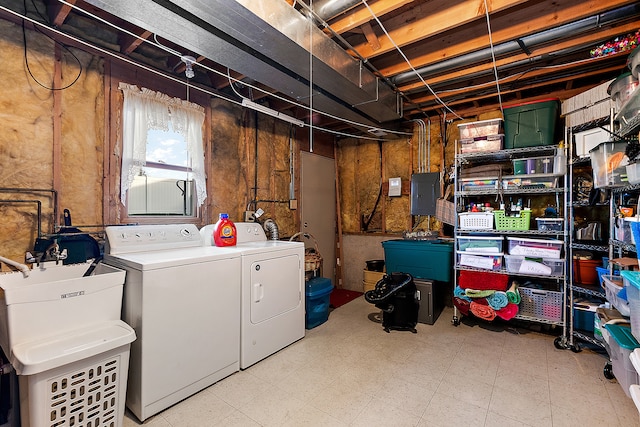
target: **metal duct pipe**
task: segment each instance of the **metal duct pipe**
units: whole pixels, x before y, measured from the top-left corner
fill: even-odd
[[[279,240],[279,231],[278,227],[276,223],[273,219],[268,219],[264,222],[263,226],[264,230],[269,233],[269,239],[272,240]]]
[[[566,37],[571,37],[590,28],[608,25],[640,13],[640,4],[632,4],[557,27],[494,46],[494,53],[496,57],[508,54],[529,47],[549,42]],[[456,68],[460,68],[475,63],[491,59],[491,47],[483,49],[417,69],[417,73],[423,77]],[[401,85],[417,79],[416,72],[408,71],[391,78],[391,82],[395,85]]]
[[[327,21],[352,8],[361,3],[361,0],[314,0],[312,6],[313,12],[324,21]]]

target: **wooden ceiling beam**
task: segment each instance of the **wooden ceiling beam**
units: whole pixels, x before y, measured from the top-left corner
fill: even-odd
[[[369,24],[371,23],[366,23],[361,26],[361,28],[370,46],[373,51],[380,49],[381,45],[379,40],[377,36],[373,30],[371,25]]]
[[[502,14],[491,22],[493,44],[495,45],[512,40],[575,21],[579,19],[634,2],[627,0],[605,0],[580,2],[573,0],[547,0],[543,3],[533,2],[533,6],[524,5],[508,14]],[[487,34],[486,23],[481,22],[463,31],[450,31],[441,36],[436,36],[403,50],[415,69],[444,60],[480,50],[489,47],[489,40]],[[411,70],[404,61],[400,61],[395,54],[379,61],[374,64],[381,74],[387,77]]]
[[[71,5],[75,5],[77,0],[67,0],[69,4],[64,4],[54,0],[48,0],[47,3],[47,9],[49,17],[51,24],[55,27],[60,27],[64,22],[72,9]]]
[[[138,35],[138,37],[132,36],[126,33],[119,33],[118,40],[120,47],[120,52],[126,55],[130,55],[136,49],[146,40],[150,38],[153,33],[147,30],[138,30],[134,33]]]
[[[510,63],[525,60],[532,57],[549,54],[559,50],[563,50],[577,46],[588,46],[592,47],[604,41],[629,32],[637,30],[638,26],[637,21],[620,26],[611,28],[604,28],[597,33],[591,33],[566,40],[566,41],[533,49],[530,55],[525,54],[524,52],[504,58],[496,60],[496,66],[499,68]],[[450,72],[426,79],[428,84],[434,85],[465,76],[488,71],[493,68],[492,62],[488,62],[459,70]],[[400,91],[406,93],[417,89],[424,88],[424,84],[420,81],[397,87]]]
[[[565,76],[554,79],[552,79],[511,90],[500,91],[502,95],[512,94],[516,94],[516,98],[521,99],[520,91],[541,88],[549,85],[572,81],[576,78],[573,76]],[[446,96],[440,96],[447,104],[449,108],[453,109],[456,113],[464,117],[463,113],[455,109],[456,106],[483,101],[493,98],[497,98],[497,93],[490,93],[492,94],[480,95],[456,100],[446,101]],[[418,109],[421,111],[428,111],[443,108],[439,105],[420,105],[421,103],[434,101],[433,97],[424,97],[426,98],[413,100],[413,105],[408,103],[405,107],[405,112],[411,115],[413,110]],[[620,67],[610,67],[606,68],[584,73],[582,77],[586,77],[614,71]],[[566,99],[561,93],[571,92],[574,88],[565,88],[565,90],[553,95],[561,99]],[[450,96],[458,95],[465,92],[446,94]],[[464,110],[464,114],[468,114],[467,110]],[[483,107],[487,104],[483,102]],[[581,91],[585,90],[583,87]]]
[[[415,7],[400,15],[385,21],[384,26],[394,43],[385,35],[380,33],[381,47],[377,52],[369,48],[367,44],[361,44],[353,47],[363,58],[369,58],[395,50],[394,44],[402,47],[430,37],[453,28],[459,27],[465,24],[485,17],[484,0],[453,2],[446,0],[434,0]],[[496,0],[488,3],[490,13],[519,6],[525,0]]]
[[[369,10],[364,6],[359,6],[348,13],[340,15],[337,19],[333,20],[330,24],[331,29],[338,34],[341,34],[359,27],[368,22],[372,21],[374,18]],[[381,17],[386,14],[414,1],[415,0],[375,0],[369,2],[370,8],[377,17]]]

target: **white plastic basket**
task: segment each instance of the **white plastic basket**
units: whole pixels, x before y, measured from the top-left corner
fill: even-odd
[[[493,229],[494,216],[492,212],[464,212],[458,214],[459,222],[459,229]]]

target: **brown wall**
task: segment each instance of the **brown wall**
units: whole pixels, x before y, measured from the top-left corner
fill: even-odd
[[[4,83],[0,96],[0,214],[0,255],[23,263],[25,251],[31,251],[38,236],[37,201],[42,205],[41,234],[57,233],[63,208],[71,211],[73,225],[100,238],[105,224],[116,224],[128,221],[119,200],[120,147],[119,112],[123,97],[116,86],[122,81],[183,98],[187,97],[185,87],[111,58],[102,58],[75,48],[69,48],[78,58],[82,66],[80,77],[73,83],[80,69],[75,59],[63,50],[59,61],[55,61],[57,48],[51,40],[37,32],[27,30],[28,56],[31,72],[43,85],[51,87],[55,78],[57,87],[71,86],[63,90],[52,91],[37,84],[25,68],[21,26],[0,20],[0,58],[5,65],[0,72]],[[278,223],[281,237],[290,236],[300,229],[297,211],[289,209],[290,153],[290,125],[286,123],[191,89],[190,100],[206,108],[205,150],[208,196],[197,222],[198,227],[216,220],[219,212],[228,212],[233,220],[239,221],[249,202],[255,198],[258,206],[265,211],[265,218],[272,218]],[[332,138],[320,135],[314,138],[315,149],[332,150]],[[299,165],[300,134],[293,139],[294,164]],[[54,215],[54,195],[57,195],[58,213]],[[25,192],[25,189],[43,190]],[[299,128],[298,133],[308,132]]]

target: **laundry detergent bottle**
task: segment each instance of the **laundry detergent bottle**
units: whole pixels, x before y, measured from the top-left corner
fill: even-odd
[[[234,224],[228,217],[228,213],[220,213],[219,219],[214,226],[213,237],[214,242],[216,246],[220,247],[227,246],[235,246],[237,237],[236,228]]]

